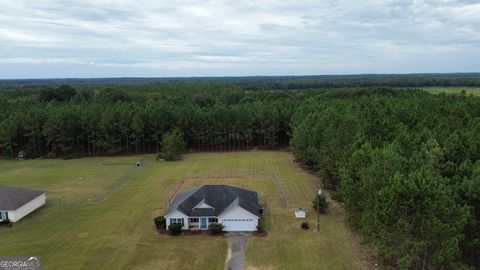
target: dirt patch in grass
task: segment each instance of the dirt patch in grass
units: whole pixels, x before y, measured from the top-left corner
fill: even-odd
[[[265,237],[269,234],[268,233],[267,231],[260,232],[256,231],[251,233],[253,236],[260,237]]]

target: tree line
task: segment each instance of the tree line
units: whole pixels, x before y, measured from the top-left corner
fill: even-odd
[[[41,87],[46,85],[55,87],[67,84],[77,86],[93,86],[97,87],[107,85],[115,86],[156,84],[165,86],[179,84],[196,85],[200,84],[204,85],[234,85],[245,90],[274,90],[326,88],[363,87],[381,86],[398,87],[416,87],[441,86],[480,87],[480,73],[427,73],[425,74],[419,73],[417,74],[369,74],[347,75],[320,75],[298,76],[260,76],[238,77],[199,77],[141,78],[115,78],[67,79],[22,79],[0,80],[0,90],[5,89],[18,88],[18,86],[37,87]]]
[[[322,100],[310,100],[298,107],[293,116],[291,148],[297,159],[314,169],[330,190],[333,197],[342,202],[346,211],[349,225],[377,247],[379,255],[387,268],[410,269],[479,269],[480,263],[480,99],[463,95],[432,95],[419,91],[405,91],[397,95],[365,95],[352,98],[338,98]]]
[[[15,158],[18,152],[23,151],[30,157],[74,157],[113,154],[150,153],[159,151],[163,135],[176,128],[182,131],[189,149],[215,151],[241,150],[256,147],[267,149],[288,145],[289,118],[299,98],[297,92],[284,95],[273,93],[227,92],[221,96],[216,88],[211,91],[207,88],[204,92],[175,91],[174,94],[166,96],[159,91],[155,92],[149,86],[139,90],[104,88],[93,91],[88,89],[78,90],[70,86],[65,85],[57,88],[49,87],[33,90],[5,92],[4,99],[0,99],[0,150],[4,156]]]
[[[236,84],[187,83],[174,82],[159,84],[105,86],[24,86],[0,92],[0,153],[7,158],[15,158],[19,151],[25,151],[28,157],[58,157],[62,158],[114,154],[155,153],[162,149],[162,138],[173,131],[183,135],[187,149],[206,151],[231,151],[255,148],[270,149],[288,146],[298,160],[313,169],[320,177],[334,199],[343,202],[349,225],[377,248],[384,266],[388,268],[411,269],[473,269],[480,267],[480,99],[472,96],[460,95],[432,95],[420,90],[401,90],[382,87],[275,90],[260,89],[250,90]]]

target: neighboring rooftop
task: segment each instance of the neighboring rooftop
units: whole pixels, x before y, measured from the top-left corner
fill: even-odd
[[[177,194],[170,207],[168,213],[177,210],[188,216],[218,216],[223,212],[236,206],[239,206],[259,217],[259,206],[256,192],[240,188],[227,185],[203,185]],[[204,203],[211,207],[196,208],[201,203]]]
[[[12,187],[0,186],[0,210],[15,210],[44,193],[46,193],[43,191]]]

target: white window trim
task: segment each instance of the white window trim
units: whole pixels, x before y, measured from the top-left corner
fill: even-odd
[[[183,228],[184,226],[184,218],[170,218],[170,224],[181,224]]]

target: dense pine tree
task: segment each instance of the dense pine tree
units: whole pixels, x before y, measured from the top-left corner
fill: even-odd
[[[460,269],[464,267],[480,268],[480,98],[464,95],[432,95],[419,90],[380,88],[299,89],[328,84],[338,88],[337,82],[326,79],[309,81],[305,78],[299,82],[267,81],[247,81],[240,83],[196,83],[174,82],[161,84],[98,86],[22,87],[0,91],[0,154],[13,160],[22,149],[31,158],[39,157],[62,158],[117,154],[157,153],[168,148],[170,139],[181,134],[186,148],[201,151],[232,151],[256,148],[267,149],[289,146],[296,159],[313,169],[320,176],[333,198],[343,202],[349,225],[377,248],[386,267],[405,269]],[[406,84],[445,82],[451,82],[452,78],[408,78]],[[388,78],[389,83],[398,82],[397,78]],[[470,83],[477,83],[475,78],[469,78]],[[272,84],[281,89],[271,90]],[[356,82],[354,77],[346,84]],[[177,130],[172,137],[171,130]]]

